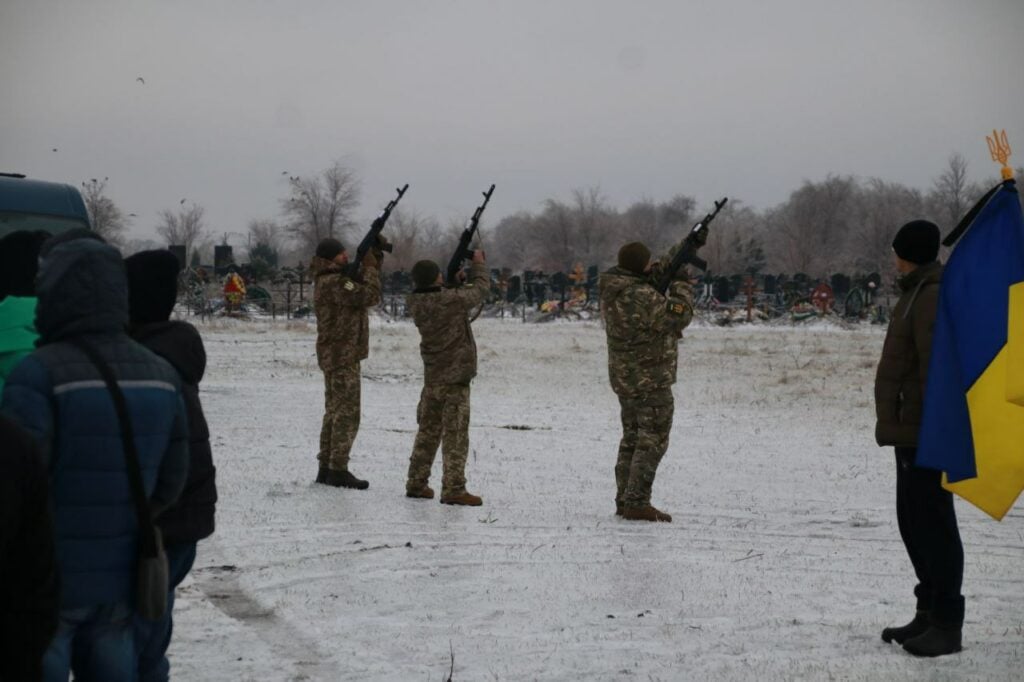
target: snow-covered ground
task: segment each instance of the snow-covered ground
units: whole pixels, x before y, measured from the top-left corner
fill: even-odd
[[[696,328],[682,342],[672,443],[656,479],[653,503],[674,514],[673,524],[629,522],[615,518],[613,467],[619,433],[617,403],[607,383],[604,332],[598,322],[531,324],[491,319],[475,323],[481,369],[473,387],[469,489],[485,497],[483,508],[457,508],[403,497],[421,379],[417,332],[411,324],[373,321],[370,358],[363,363],[363,418],[350,469],[371,482],[368,492],[314,486],[323,383],[314,358],[314,327],[306,323],[217,321],[201,326],[210,359],[202,394],[211,430],[220,492],[217,533],[201,544],[195,568],[178,594],[171,671],[182,680],[444,680],[455,680],[1020,679],[1024,674],[1024,538],[1019,511],[998,524],[958,501],[966,555],[964,652],[938,660],[917,660],[878,638],[882,626],[904,623],[913,613],[913,574],[895,527],[893,454],[873,442],[872,379],[883,336],[880,328]],[[439,488],[440,454],[431,481]]]

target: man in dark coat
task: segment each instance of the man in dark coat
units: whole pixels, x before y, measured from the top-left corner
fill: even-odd
[[[57,628],[59,601],[53,538],[53,524],[49,508],[47,472],[38,449],[27,433],[7,419],[0,417],[0,554],[0,680],[41,681],[43,656]]]
[[[177,298],[177,285],[180,266],[176,256],[164,249],[137,253],[125,260],[129,288],[130,336],[170,363],[180,375],[188,424],[189,444],[189,470],[184,490],[178,500],[156,519],[162,532],[169,564],[169,582],[168,607],[163,618],[156,622],[136,618],[136,628],[140,681],[168,680],[170,667],[166,652],[171,640],[173,627],[172,612],[176,587],[183,581],[194,563],[198,541],[213,534],[217,495],[209,434],[199,395],[199,384],[205,371],[206,357],[203,342],[196,328],[187,322],[169,319]]]
[[[72,670],[77,680],[134,680],[137,676],[133,622],[139,549],[139,519],[135,509],[117,409],[100,371],[76,343],[89,343],[109,366],[123,393],[132,426],[144,491],[154,514],[175,502],[186,480],[188,458],[186,419],[178,375],[168,363],[128,337],[124,330],[128,321],[127,283],[121,254],[92,233],[85,231],[60,234],[43,245],[37,281],[36,327],[40,335],[37,349],[15,366],[3,389],[2,412],[28,431],[41,450],[49,473],[61,591],[59,628],[44,658],[45,679],[66,679]]]
[[[942,472],[915,466],[924,394],[942,271],[942,266],[937,260],[940,236],[938,227],[928,221],[919,220],[903,225],[893,243],[902,294],[893,311],[875,380],[876,440],[880,446],[895,446],[898,527],[918,580],[914,591],[917,603],[915,617],[907,625],[883,629],[883,641],[901,643],[908,652],[920,656],[937,656],[961,651],[961,631],[964,615],[964,601],[961,591],[964,557],[951,493],[941,488]]]

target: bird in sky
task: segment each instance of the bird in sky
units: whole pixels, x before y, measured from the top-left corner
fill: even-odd
[[[145,84],[145,81],[143,77],[140,76],[135,79],[135,81],[140,83]]]
[[[281,175],[287,175],[288,173],[288,171],[283,171],[282,170]]]
[[[52,152],[56,152],[59,150],[56,148],[52,148]]]
[[[131,213],[130,212],[129,217],[137,217],[137,214],[133,213]]]
[[[179,203],[182,205],[185,203],[186,199],[184,198],[182,198]]]

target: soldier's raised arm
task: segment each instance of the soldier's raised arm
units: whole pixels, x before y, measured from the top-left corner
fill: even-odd
[[[490,276],[486,266],[486,259],[483,250],[475,250],[470,270],[469,281],[453,290],[457,295],[466,310],[471,310],[485,301],[490,289]]]
[[[367,308],[379,305],[381,298],[381,280],[378,262],[376,257],[372,252],[368,252],[363,258],[361,271],[363,281],[348,280],[343,284],[338,293],[340,305],[354,307]]]

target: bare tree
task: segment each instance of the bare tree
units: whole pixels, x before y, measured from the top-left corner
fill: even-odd
[[[922,217],[924,202],[921,192],[902,185],[873,178],[868,181],[857,199],[856,217],[850,235],[847,251],[851,257],[849,265],[859,272],[886,272],[890,267],[892,260],[892,240],[899,227],[909,221]]]
[[[766,265],[763,244],[763,231],[762,218],[752,209],[739,200],[730,200],[711,224],[709,228],[707,242],[701,252],[702,257],[708,261],[709,271],[721,274],[758,273]]]
[[[631,241],[639,241],[648,246],[655,255],[661,255],[685,236],[685,231],[693,221],[696,203],[693,198],[683,195],[677,195],[667,202],[659,204],[652,199],[643,198],[627,208],[621,218],[616,249],[623,243]]]
[[[207,239],[206,226],[203,218],[204,214],[204,208],[196,203],[189,206],[184,206],[176,211],[165,209],[159,212],[160,223],[156,227],[157,233],[165,240],[168,245],[184,245],[186,250],[186,262],[191,262],[191,256],[198,243]]]
[[[125,234],[129,225],[128,219],[117,205],[106,194],[106,189],[108,178],[104,177],[102,181],[94,178],[82,183],[83,190],[82,195],[93,231],[110,243],[119,247],[124,244]]]
[[[980,193],[977,187],[969,182],[967,174],[967,161],[957,152],[949,157],[946,170],[934,181],[928,199],[931,208],[941,229],[945,231],[955,226],[969,209],[974,200]]]
[[[599,187],[591,187],[586,189],[574,189],[572,193],[573,201],[572,211],[574,215],[576,252],[573,258],[587,265],[604,262],[617,246],[613,246],[615,232],[619,222],[617,214],[608,204]]]
[[[499,221],[492,231],[492,236],[487,244],[488,261],[515,271],[524,270],[532,264],[528,259],[528,254],[533,245],[534,218],[529,212],[521,211]]]
[[[359,201],[360,184],[354,171],[344,166],[339,160],[315,177],[290,177],[290,194],[282,202],[282,212],[287,221],[287,229],[300,247],[311,254],[320,240],[327,237],[344,238],[351,227],[355,224],[352,214]]]
[[[530,252],[531,260],[543,270],[549,272],[568,271],[573,265],[577,248],[575,237],[573,214],[571,207],[555,199],[547,199],[544,203],[544,209],[534,222],[534,227],[532,231],[535,236],[531,241],[534,248]]]
[[[418,260],[429,259],[436,260],[441,247],[441,228],[436,218],[423,216],[415,212],[398,208],[391,214],[386,227],[385,236],[394,246],[393,252],[385,257],[384,267],[389,270],[410,270]]]
[[[285,234],[285,229],[278,221],[265,218],[259,218],[249,221],[249,242],[254,250],[258,245],[275,253],[280,253],[285,247],[288,240]]]
[[[829,274],[843,262],[843,248],[852,218],[850,208],[858,190],[857,182],[852,177],[830,175],[817,184],[806,180],[802,187],[791,194],[787,202],[769,212],[767,218],[770,229],[768,256],[772,265],[785,272],[822,276]]]

